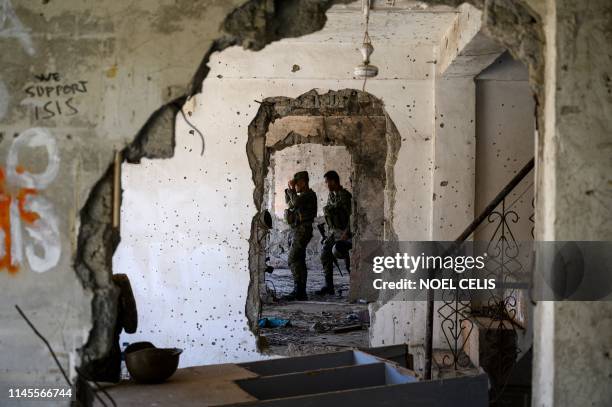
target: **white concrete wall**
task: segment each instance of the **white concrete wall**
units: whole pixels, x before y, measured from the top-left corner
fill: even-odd
[[[513,60],[507,53],[476,78],[476,203],[476,213],[480,213],[496,195],[528,161],[534,157],[535,149],[535,104],[533,95],[528,82],[528,73],[526,67],[521,63]],[[532,240],[531,232],[533,224],[528,218],[533,212],[532,208],[534,171],[507,197],[507,204],[521,216],[521,220],[512,230],[517,240]],[[480,228],[474,240],[486,240],[492,232],[486,228]]]
[[[535,105],[533,93],[528,82],[528,70],[522,63],[513,59],[509,54],[504,54],[490,66],[476,77],[476,189],[475,204],[476,214],[481,213],[489,203],[525,164],[535,156]],[[529,242],[533,240],[532,232],[534,227],[533,208],[535,170],[532,170],[526,177],[508,196],[505,202],[505,211],[513,211],[519,216],[509,215],[506,234],[511,245],[513,237],[519,244],[521,249],[515,265],[517,273],[530,273],[533,259],[533,247]],[[517,303],[511,308],[516,311],[515,320],[526,329],[519,331],[519,347],[523,352],[529,349],[533,340],[532,332],[531,303],[525,290],[516,290],[505,294],[516,299]],[[499,218],[492,222],[484,221],[474,234],[474,240],[480,242],[499,241],[501,233],[496,228],[499,224]],[[487,264],[487,270],[496,270],[496,259]],[[478,297],[486,304],[488,300],[488,293],[479,293]],[[472,306],[479,306],[474,301]],[[501,204],[497,209],[501,211]]]
[[[420,240],[453,241],[474,218],[475,172],[475,85],[472,77],[454,77],[452,78],[437,78],[435,85],[435,111],[432,150],[429,157],[430,163],[426,168],[429,172],[428,182],[430,203],[427,214],[428,234]],[[426,318],[426,304],[424,294],[421,301],[392,301],[382,306],[377,316],[370,332],[370,338],[373,345],[389,344],[390,338],[399,338],[408,337],[411,351],[415,356],[415,365],[417,372],[423,368]],[[434,349],[448,348],[449,344],[441,329],[441,318],[437,311],[443,305],[437,302],[435,306],[433,344]]]
[[[185,349],[180,361],[183,366],[201,364],[253,359],[256,353],[253,336],[248,329],[245,314],[246,295],[249,279],[247,264],[249,229],[254,204],[244,197],[252,193],[252,183],[250,179],[248,163],[243,159],[244,147],[227,140],[218,161],[212,160],[216,146],[209,136],[205,156],[200,156],[201,145],[199,137],[189,134],[186,123],[179,121],[177,128],[177,144],[174,158],[167,160],[145,160],[139,165],[124,165],[122,180],[124,190],[122,210],[122,242],[115,253],[114,271],[129,275],[139,311],[139,325],[137,334],[122,336],[121,342],[150,341],[161,347],[179,347]]]
[[[477,215],[521,167],[534,155],[534,105],[528,83],[526,70],[522,65],[503,60],[503,67],[493,67],[481,73],[482,88],[477,92],[475,77],[502,52],[500,46],[481,34],[480,11],[464,3],[454,22],[443,37],[436,53],[438,59],[435,84],[435,110],[432,153],[430,160],[431,206],[427,239],[454,241]],[[389,344],[390,338],[409,338],[411,351],[415,356],[415,368],[420,371],[424,362],[426,303],[392,301],[379,308],[370,333],[371,343],[378,345]],[[532,189],[516,202],[517,209],[527,211],[526,222],[522,222],[517,238],[530,239],[531,225],[529,220]],[[433,346],[442,349],[450,347],[441,328],[441,319],[438,311],[443,303],[435,302]],[[526,310],[521,307],[520,319],[526,321]],[[478,163],[480,163],[480,183],[476,184]],[[511,195],[510,203],[520,195],[521,190]],[[521,187],[527,189],[530,183],[528,179]],[[478,133],[481,133],[481,145],[478,149]],[[499,154],[504,161],[497,166],[500,161]],[[483,234],[489,230],[483,227]]]

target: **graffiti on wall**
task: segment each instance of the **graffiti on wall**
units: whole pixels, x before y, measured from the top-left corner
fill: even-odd
[[[88,92],[87,85],[87,81],[65,81],[58,72],[50,72],[34,75],[36,83],[25,88],[24,90],[28,98],[27,102],[32,105],[35,120],[52,118],[56,116],[73,116],[80,112],[75,102],[74,97],[80,94],[84,94]]]
[[[0,38],[14,38],[18,40],[27,54],[34,55],[35,51],[29,31],[18,18],[10,0],[0,0]]]
[[[31,270],[37,272],[45,272],[56,266],[59,261],[61,253],[61,246],[58,222],[53,205],[45,197],[40,195],[58,176],[60,160],[56,140],[46,128],[31,128],[21,133],[14,140],[8,152],[5,169],[0,168],[0,269],[15,273],[26,261]],[[25,149],[41,149],[46,150],[47,160],[46,168],[42,172],[30,173],[20,162],[20,156],[24,156]]]

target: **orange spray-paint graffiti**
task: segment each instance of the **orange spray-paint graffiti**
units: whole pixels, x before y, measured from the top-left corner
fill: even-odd
[[[58,264],[61,253],[61,245],[58,224],[52,204],[38,193],[43,190],[55,179],[59,170],[59,157],[56,141],[46,128],[32,128],[21,133],[13,142],[9,150],[5,169],[0,168],[0,270],[6,270],[10,273],[14,273],[27,262],[31,270],[38,272],[48,271]],[[37,173],[31,173],[18,163],[20,152],[26,148],[45,147],[47,154],[47,165],[44,171]]]

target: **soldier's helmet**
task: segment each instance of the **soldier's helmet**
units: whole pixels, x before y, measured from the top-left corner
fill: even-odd
[[[298,181],[301,179],[305,180],[307,183],[309,180],[309,176],[307,171],[301,171],[294,174],[293,181],[297,182]]]

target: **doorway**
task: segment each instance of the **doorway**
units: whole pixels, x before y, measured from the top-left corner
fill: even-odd
[[[388,218],[393,201],[393,166],[400,142],[398,133],[385,112],[381,101],[368,93],[348,89],[320,94],[315,89],[295,99],[281,97],[265,99],[250,126],[247,147],[255,185],[254,199],[259,211],[253,222],[250,255],[252,285],[249,298],[259,305],[260,313],[257,317],[257,329],[264,344],[275,354],[296,355],[368,345],[369,316],[367,310],[367,298],[373,298],[370,276],[358,270],[363,242],[393,239],[394,235]],[[297,171],[309,171],[310,186],[318,196],[318,213],[313,225],[313,236],[306,251],[308,301],[288,302],[281,299],[291,290],[293,283],[287,260],[291,230],[282,217],[285,207],[284,192],[289,178]],[[334,281],[337,291],[332,295],[317,295],[315,291],[322,287],[324,281],[320,257],[322,236],[316,226],[324,223],[322,208],[328,195],[323,176],[329,169],[339,173],[341,185],[352,193],[351,229],[353,236],[349,263],[339,259],[334,267]],[[271,221],[267,226],[261,215],[268,213]]]

